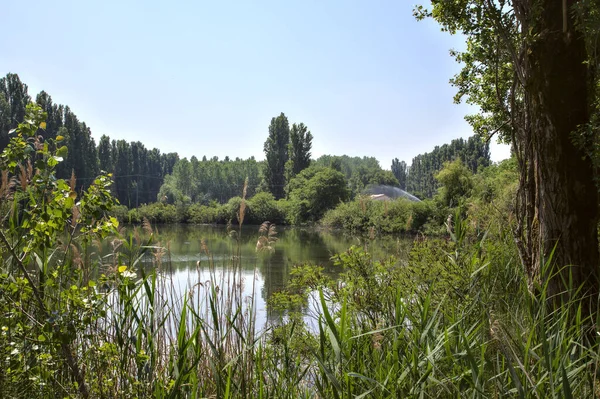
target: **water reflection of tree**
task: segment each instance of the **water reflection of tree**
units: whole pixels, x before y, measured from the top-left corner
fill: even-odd
[[[276,248],[274,252],[270,253],[264,253],[259,254],[259,269],[263,277],[264,281],[262,289],[262,297],[267,303],[272,294],[283,289],[289,275],[288,264],[285,254],[285,250],[282,248]],[[280,318],[281,314],[273,314],[269,309],[267,316],[268,321],[272,321]]]
[[[201,267],[208,266],[211,259],[217,268],[228,268],[232,263],[232,256],[238,256],[237,247],[239,243],[242,269],[253,270],[256,266],[264,282],[261,292],[262,297],[267,303],[274,292],[284,288],[289,278],[290,272],[293,266],[305,263],[313,263],[324,267],[324,274],[335,280],[343,269],[333,264],[331,256],[345,251],[352,245],[367,246],[377,260],[390,254],[397,254],[399,259],[403,258],[402,253],[407,252],[411,242],[404,237],[377,237],[374,242],[368,238],[332,231],[303,228],[278,228],[278,241],[274,244],[275,251],[271,254],[256,254],[256,243],[259,236],[258,226],[243,226],[241,236],[230,237],[225,226],[191,225],[153,225],[155,232],[154,244],[169,248],[169,252],[165,254],[163,260],[178,270],[186,269],[195,270],[197,261],[201,260]],[[150,265],[154,257],[151,250],[143,263]],[[210,260],[201,248],[204,241],[210,253]],[[111,253],[108,243],[103,253]],[[143,234],[143,230],[139,229],[138,234]]]

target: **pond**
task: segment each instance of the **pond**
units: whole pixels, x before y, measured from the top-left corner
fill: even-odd
[[[224,226],[194,225],[160,225],[152,227],[155,231],[152,246],[163,248],[158,260],[156,248],[149,252],[141,259],[145,267],[157,267],[158,263],[176,292],[181,296],[192,288],[203,284],[216,276],[217,283],[224,287],[231,283],[231,272],[234,264],[240,265],[238,271],[242,281],[243,298],[254,297],[257,325],[261,327],[268,321],[281,316],[269,311],[267,304],[272,294],[284,288],[290,276],[291,269],[297,264],[310,263],[322,266],[325,274],[335,279],[343,271],[341,266],[335,265],[332,256],[345,251],[353,245],[361,246],[368,242],[370,252],[377,258],[389,257],[393,255],[400,259],[405,258],[412,238],[397,236],[388,236],[371,240],[367,237],[352,236],[338,231],[330,231],[308,228],[276,227],[276,242],[272,245],[273,251],[257,251],[257,242],[259,238],[259,226],[244,226],[233,233]],[[142,229],[138,227],[135,234],[142,234]]]

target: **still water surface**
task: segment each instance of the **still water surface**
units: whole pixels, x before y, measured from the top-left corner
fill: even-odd
[[[405,257],[410,242],[410,238],[389,236],[372,241],[367,238],[348,235],[341,232],[324,231],[311,228],[277,228],[277,239],[272,252],[256,252],[256,245],[259,237],[258,226],[243,226],[241,233],[230,234],[225,226],[189,225],[160,225],[155,227],[156,232],[153,245],[161,246],[166,249],[162,262],[168,265],[169,277],[178,292],[182,295],[195,285],[209,281],[209,271],[213,269],[224,283],[228,281],[227,274],[231,271],[233,255],[240,258],[244,297],[251,297],[253,293],[256,308],[257,324],[264,326],[266,321],[280,316],[269,312],[267,305],[268,300],[273,293],[284,288],[289,278],[291,269],[297,264],[310,263],[322,266],[326,274],[335,279],[343,271],[341,266],[335,264],[331,257],[346,250],[353,245],[363,246],[368,243],[370,252],[377,258],[393,255],[399,258]],[[146,265],[156,264],[156,258],[149,252],[143,260]],[[237,235],[240,236],[238,245]]]

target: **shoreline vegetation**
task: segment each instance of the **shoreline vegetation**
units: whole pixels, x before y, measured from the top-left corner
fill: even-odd
[[[408,259],[375,259],[369,252],[369,241],[334,256],[344,271],[337,282],[327,277],[319,265],[296,265],[286,288],[272,297],[268,306],[284,313],[282,319],[260,331],[256,324],[255,291],[244,297],[243,287],[254,282],[242,280],[242,260],[236,253],[241,227],[255,211],[244,189],[229,229],[233,255],[227,259],[228,274],[217,274],[214,261],[205,261],[212,277],[203,282],[191,272],[187,293],[179,295],[165,271],[170,269],[169,243],[153,242],[153,228],[147,219],[125,236],[118,234],[119,221],[109,213],[116,203],[110,193],[110,176],[99,177],[83,192],[75,193],[76,182],[54,178],[62,146],[60,137],[41,146],[35,133],[46,117],[40,109],[30,105],[27,121],[21,124],[2,157],[13,176],[23,176],[20,181],[4,178],[2,190],[6,228],[2,228],[3,267],[0,276],[0,311],[3,315],[0,336],[0,391],[4,397],[159,398],[207,397],[236,398],[465,397],[590,397],[598,393],[598,381],[594,376],[600,360],[595,334],[589,335],[579,302],[569,302],[549,311],[543,285],[536,297],[532,295],[511,234],[511,201],[516,185],[514,161],[491,166],[472,176],[457,161],[448,165],[437,175],[442,185],[432,204],[354,200],[324,213],[325,224],[358,217],[357,230],[367,228],[377,240],[372,225],[384,229],[386,217],[405,230],[417,206],[431,209],[426,222],[431,230],[445,231],[446,238],[421,237],[413,242]],[[267,222],[256,233],[265,256],[277,249],[277,233]],[[37,148],[36,175],[28,171],[28,142]],[[309,300],[315,302],[310,327],[306,324],[304,311]],[[111,241],[112,254],[100,257],[99,246],[106,239]],[[153,266],[143,268],[140,259],[151,253]]]
[[[600,255],[599,246],[600,96],[600,7],[595,1],[470,1],[435,1],[412,10],[417,20],[433,18],[445,32],[464,34],[466,49],[450,53],[462,66],[451,82],[457,89],[456,100],[478,107],[478,114],[466,117],[475,135],[467,140],[458,139],[415,157],[410,165],[395,158],[387,171],[374,158],[325,155],[312,160],[313,134],[303,122],[290,122],[283,112],[271,119],[264,145],[265,161],[253,159],[183,158],[103,135],[96,146],[89,127],[67,106],[57,104],[43,91],[32,102],[25,85],[12,73],[0,81],[0,398],[425,398],[600,398]],[[261,224],[251,241],[265,261],[279,255],[276,225],[322,225],[362,234],[361,244],[345,248],[331,258],[342,271],[334,277],[317,264],[303,262],[291,268],[286,286],[268,295],[268,309],[282,317],[269,320],[264,329],[257,324],[258,268],[246,263],[241,251],[244,224]],[[216,262],[204,240],[195,269],[189,269],[184,293],[173,279],[170,242],[159,242],[152,222],[227,223],[228,255]],[[407,255],[374,252],[383,234],[415,233]],[[365,191],[377,186],[390,186],[412,193],[423,202],[368,200]],[[511,144],[512,158],[491,165],[488,141],[494,137]],[[140,223],[128,231],[122,228],[125,221]]]

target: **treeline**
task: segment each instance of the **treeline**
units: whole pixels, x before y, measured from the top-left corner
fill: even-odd
[[[227,157],[223,160],[216,158],[198,160],[195,156],[189,159],[183,158],[175,163],[172,174],[165,176],[164,183],[160,190],[158,200],[166,204],[191,203],[208,205],[212,200],[222,205],[232,198],[241,195],[247,178],[246,197],[249,198],[260,192],[269,192],[276,200],[291,199],[293,190],[300,186],[300,181],[306,182],[308,176],[313,177],[317,172],[328,168],[341,173],[350,197],[360,194],[367,186],[373,184],[398,185],[398,181],[390,171],[383,170],[375,157],[357,157],[324,155],[315,160],[311,160],[312,134],[306,125],[301,123],[290,125],[286,115],[282,113],[272,119],[268,129],[269,134],[264,146],[266,161],[256,161],[254,157],[245,160],[237,158],[233,161]],[[309,171],[301,175],[307,168]]]
[[[346,155],[339,156],[329,155],[323,155],[314,162],[317,166],[330,167],[343,173],[348,181],[349,188],[354,196],[363,192],[366,187],[370,185],[382,185],[399,186],[398,180],[391,171],[383,170],[375,157],[350,157]]]
[[[97,146],[91,134],[91,130],[84,122],[79,120],[68,106],[54,103],[48,93],[41,91],[34,99],[47,114],[45,129],[39,129],[38,134],[45,139],[53,139],[59,136],[63,137],[62,143],[68,148],[68,153],[63,162],[58,165],[56,173],[58,178],[69,178],[74,173],[77,183],[77,190],[86,189],[102,170],[113,174],[114,182],[113,193],[121,203],[130,207],[149,202],[155,201],[165,175],[172,173],[173,167],[178,158],[176,153],[163,154],[156,148],[149,150],[142,143],[110,140],[109,136],[103,136]],[[22,82],[16,74],[10,74],[0,79],[0,150],[4,149],[10,140],[9,132],[25,119],[25,106],[32,101],[27,85]]]
[[[111,141],[108,136],[102,135],[98,147],[98,157],[101,170],[112,173],[114,182],[113,193],[121,204],[131,207],[136,207],[146,203],[155,202],[165,176],[172,173],[174,166],[179,159],[178,154],[174,153],[161,154],[160,150],[156,149],[149,150],[139,141],[129,143],[125,140]]]
[[[420,154],[413,158],[411,165],[407,167],[406,163],[397,159],[392,160],[392,171],[400,183],[400,188],[404,189],[420,198],[431,198],[436,194],[440,186],[435,176],[443,167],[445,162],[449,162],[459,159],[472,173],[476,173],[480,167],[485,167],[491,165],[489,143],[474,135],[465,140],[461,138],[452,140],[450,144],[445,144],[441,146],[436,146],[432,152],[428,153]]]
[[[262,178],[261,167],[261,162],[256,161],[254,157],[245,160],[238,158],[232,160],[227,157],[223,160],[219,160],[216,156],[208,160],[205,155],[201,161],[194,156],[189,159],[185,158],[178,160],[174,165],[172,174],[166,175],[162,186],[159,192],[158,200],[163,203],[172,204],[183,202],[206,204],[212,201],[225,204],[229,199],[242,194],[246,178],[248,179],[247,188],[247,197],[252,197],[257,191]]]
[[[46,126],[37,133],[45,139],[53,139],[60,135],[69,152],[57,168],[58,178],[70,178],[74,172],[78,190],[85,189],[102,170],[113,175],[112,193],[127,209],[157,202],[166,205],[176,205],[179,210],[177,220],[210,220],[214,218],[186,218],[181,210],[192,205],[213,206],[226,204],[233,198],[239,197],[246,187],[246,199],[262,192],[270,193],[275,201],[285,200],[280,207],[287,216],[279,218],[290,223],[313,221],[326,210],[323,206],[331,200],[315,203],[303,186],[322,187],[324,182],[335,182],[332,190],[321,190],[316,194],[327,193],[334,195],[334,203],[354,199],[368,187],[381,185],[399,187],[421,198],[431,198],[438,190],[439,184],[434,177],[445,162],[459,159],[474,174],[480,167],[490,165],[489,146],[477,137],[453,140],[450,144],[435,147],[432,152],[416,156],[409,167],[406,162],[393,159],[391,170],[384,170],[375,157],[357,157],[324,155],[315,160],[311,159],[313,135],[304,123],[290,123],[284,113],[272,118],[264,146],[265,161],[257,161],[254,157],[243,159],[195,157],[180,159],[177,153],[162,154],[158,149],[148,149],[139,141],[112,140],[104,134],[96,144],[86,123],[79,120],[68,106],[53,103],[51,96],[42,90],[34,100],[47,114]],[[25,85],[15,73],[0,79],[0,151],[8,144],[10,130],[25,118],[25,106],[32,100]],[[343,193],[339,189],[341,184],[344,188]]]

